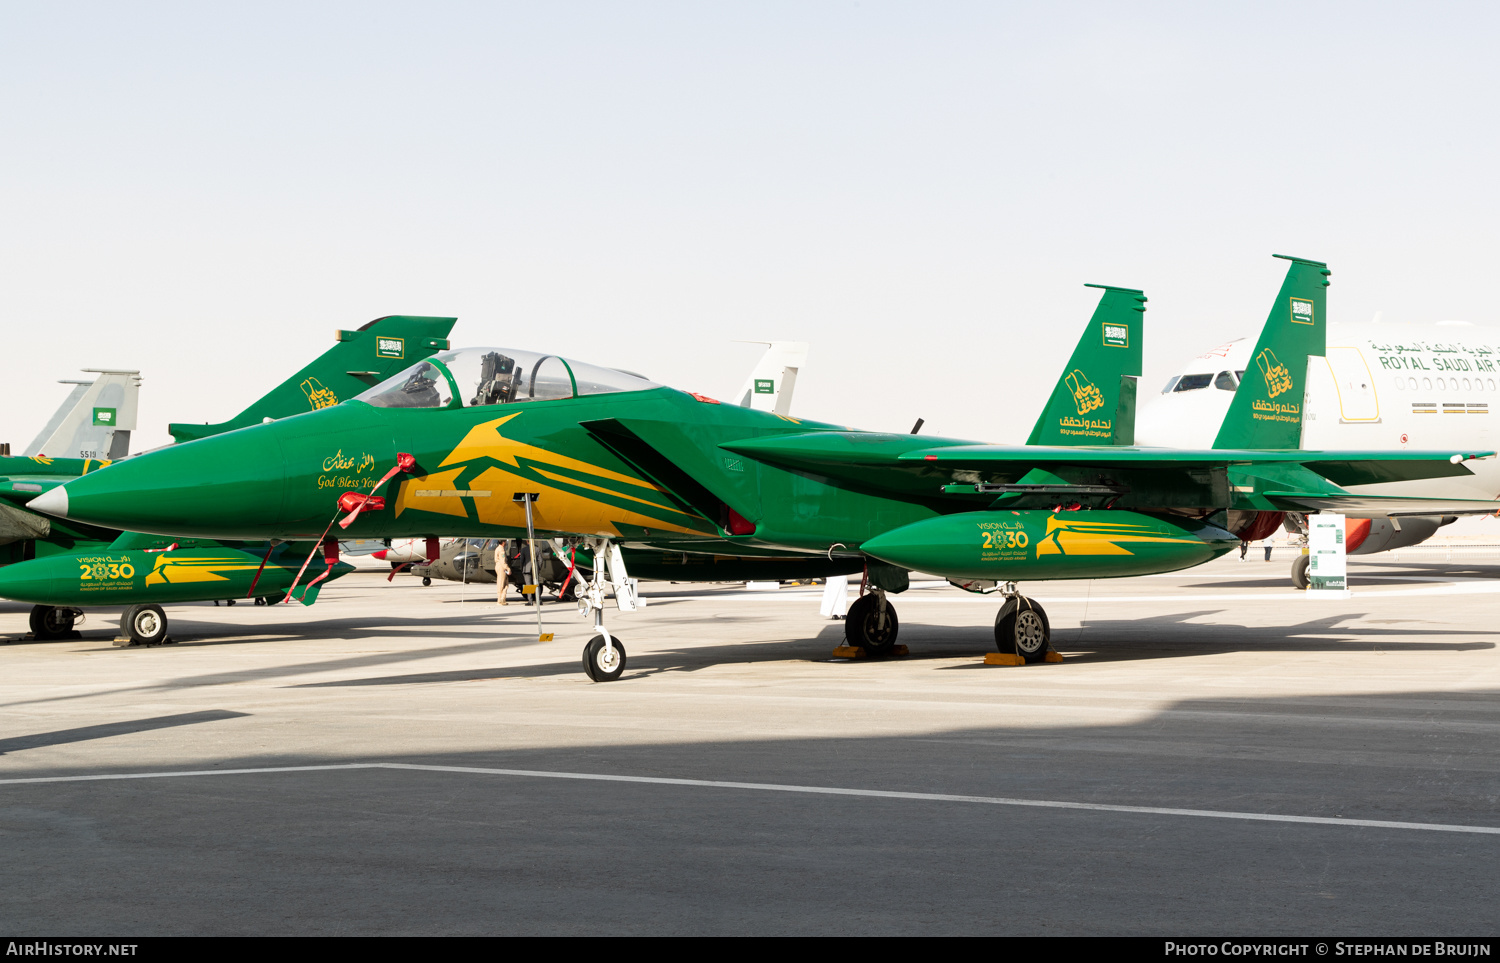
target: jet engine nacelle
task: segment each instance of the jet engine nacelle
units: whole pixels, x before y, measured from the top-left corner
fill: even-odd
[[[1401,518],[1399,531],[1388,517],[1369,519],[1368,535],[1347,553],[1354,555],[1366,555],[1413,546],[1428,539],[1453,516],[1409,516]],[[1347,524],[1351,527],[1361,520],[1349,519]]]

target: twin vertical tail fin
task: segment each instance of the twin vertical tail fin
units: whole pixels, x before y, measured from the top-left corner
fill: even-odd
[[[784,416],[788,415],[798,373],[807,362],[808,344],[804,342],[775,341],[771,342],[746,342],[765,344],[767,349],[758,362],[737,396],[739,406],[772,412]]]
[[[371,322],[354,331],[339,330],[336,335],[337,344],[233,418],[220,424],[170,424],[167,429],[179,443],[338,404],[360,393],[417,362],[448,348],[447,337],[457,319],[413,316],[387,316]]]
[[[137,370],[84,369],[99,376],[92,382],[64,381],[75,386],[63,403],[24,453],[28,456],[41,455],[50,457],[113,460],[123,457],[128,453],[130,434],[136,425],[140,376]]]
[[[1067,446],[1102,445],[1133,445],[1137,382],[1142,364],[1143,316],[1147,299],[1141,290],[1088,284],[1105,292],[1027,441],[1030,445]]]
[[[1299,449],[1303,425],[1305,384],[1308,357],[1326,355],[1326,291],[1331,273],[1324,263],[1282,255],[1274,255],[1291,262],[1284,281],[1214,443],[1214,448],[1261,449]]]

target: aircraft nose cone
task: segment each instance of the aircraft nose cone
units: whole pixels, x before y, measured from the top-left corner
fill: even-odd
[[[223,537],[229,533],[224,523],[241,520],[270,525],[279,518],[285,481],[282,453],[277,438],[253,428],[148,452],[74,479],[32,500],[38,510],[64,515],[71,520],[109,528],[176,536]]]
[[[327,526],[343,487],[353,489],[373,480],[397,458],[391,431],[378,410],[362,404],[336,406],[163,448],[117,462],[66,483],[67,516],[70,520],[121,530],[162,535],[228,539],[298,538],[317,537]]]
[[[57,486],[31,500],[26,506],[35,511],[59,517],[68,517],[69,505],[69,496],[65,486]]]

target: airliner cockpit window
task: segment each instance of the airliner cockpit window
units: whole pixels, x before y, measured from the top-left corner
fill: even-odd
[[[1201,389],[1208,387],[1215,377],[1211,374],[1190,374],[1181,376],[1173,390],[1179,392]]]
[[[358,395],[355,400],[363,401],[376,407],[395,408],[446,408],[452,400],[452,392],[448,379],[439,367],[429,361],[423,361],[412,366]]]
[[[1214,381],[1214,387],[1218,389],[1232,391],[1236,390],[1238,386],[1239,380],[1232,371],[1220,371]]]
[[[559,400],[598,393],[644,390],[658,386],[647,380],[621,372],[572,361],[558,356],[503,348],[470,348],[442,353],[434,358],[451,372],[459,392],[461,405],[468,407]]]
[[[1162,394],[1166,394],[1171,392],[1180,379],[1180,376],[1172,376],[1161,391]]]

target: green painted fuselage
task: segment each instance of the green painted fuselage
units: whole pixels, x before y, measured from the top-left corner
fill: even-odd
[[[268,546],[244,546],[186,540],[176,548],[145,549],[128,545],[152,541],[149,537],[127,533],[114,543],[79,552],[36,559],[0,569],[0,597],[33,603],[58,606],[128,605],[142,603],[161,604],[254,597],[283,598],[313,546],[306,543],[276,545],[262,569]],[[312,557],[295,597],[309,605],[327,582],[354,570],[347,563],[336,563],[324,579],[318,580],[328,568],[321,552]],[[303,594],[306,585],[317,580],[309,596]]]
[[[341,537],[470,536],[519,537],[525,533],[525,511],[513,496],[533,492],[535,531],[549,535],[591,535],[622,539],[631,546],[694,557],[768,558],[752,566],[761,577],[773,577],[781,556],[788,572],[856,571],[866,553],[907,568],[963,577],[1066,578],[1172,570],[1200,563],[1236,544],[1225,532],[1191,519],[1137,517],[1137,523],[1175,532],[1173,537],[1121,547],[1071,534],[1072,547],[1044,560],[1035,555],[1052,512],[1032,510],[1031,571],[1013,554],[993,573],[969,561],[944,565],[944,552],[925,553],[917,565],[900,550],[886,556],[864,547],[873,538],[988,506],[994,495],[952,490],[954,477],[1016,480],[1030,469],[1004,465],[981,473],[893,461],[905,452],[965,446],[960,440],[861,433],[708,402],[667,387],[649,390],[482,408],[386,409],[355,402],[154,452],[70,486],[70,517],[110,518],[135,530],[183,533],[208,538],[316,539],[328,529],[340,494],[369,491],[403,450],[416,456],[416,469],[383,488],[384,508],[363,512]],[[1147,470],[1173,479],[1176,498],[1187,507],[1207,510],[1223,485],[1199,484],[1159,466]],[[674,562],[650,574],[683,580],[731,578],[723,565]],[[796,444],[810,438],[824,446],[810,454]],[[773,450],[748,454],[757,443]]]
[[[947,439],[855,431],[712,402],[667,387],[514,403],[461,406],[457,389],[448,408],[388,408],[357,401],[145,454],[71,482],[49,504],[69,518],[138,530],[215,538],[317,539],[330,531],[341,495],[369,492],[405,452],[416,464],[379,491],[384,506],[365,511],[335,537],[523,536],[527,520],[517,494],[535,494],[533,524],[539,535],[608,537],[636,549],[751,558],[790,553],[833,560],[872,557],[896,566],[958,578],[1088,578],[1170,571],[1201,563],[1238,544],[1225,528],[1228,511],[1275,511],[1286,493],[1338,493],[1340,483],[1469,472],[1435,453],[1180,451],[1112,445],[1093,448],[1003,447]],[[984,556],[983,538],[1018,523],[1027,535],[1021,551]]]

